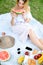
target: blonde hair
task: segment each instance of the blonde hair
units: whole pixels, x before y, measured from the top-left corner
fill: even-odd
[[[27,13],[29,9],[28,8],[28,0],[26,0],[26,2],[24,4],[24,8]],[[18,6],[18,0],[16,0],[16,6]]]

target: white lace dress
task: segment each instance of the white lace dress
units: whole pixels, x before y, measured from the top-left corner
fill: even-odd
[[[22,15],[20,13],[16,18],[15,16],[14,22],[14,26],[12,26],[12,31],[16,34],[18,34],[20,39],[22,42],[26,41],[27,37],[29,33],[29,29],[31,29],[35,31],[37,36],[39,36],[37,34],[37,30],[35,30],[35,26],[34,28],[30,23],[25,22]],[[25,15],[26,17],[31,19],[30,21],[32,21],[32,16],[31,16],[30,12]]]

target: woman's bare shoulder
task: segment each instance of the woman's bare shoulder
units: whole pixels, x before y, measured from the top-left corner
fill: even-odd
[[[28,11],[30,11],[30,6],[28,6]]]

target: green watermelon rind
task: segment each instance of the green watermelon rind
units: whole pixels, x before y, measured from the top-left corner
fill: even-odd
[[[22,12],[16,12],[16,14],[22,14]]]

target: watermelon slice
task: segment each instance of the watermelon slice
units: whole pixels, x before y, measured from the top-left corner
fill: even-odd
[[[3,50],[5,51],[0,51],[0,60],[2,61],[6,61],[10,59],[10,55],[7,51]]]
[[[22,14],[23,12],[23,10],[13,10],[14,13],[18,14]]]

